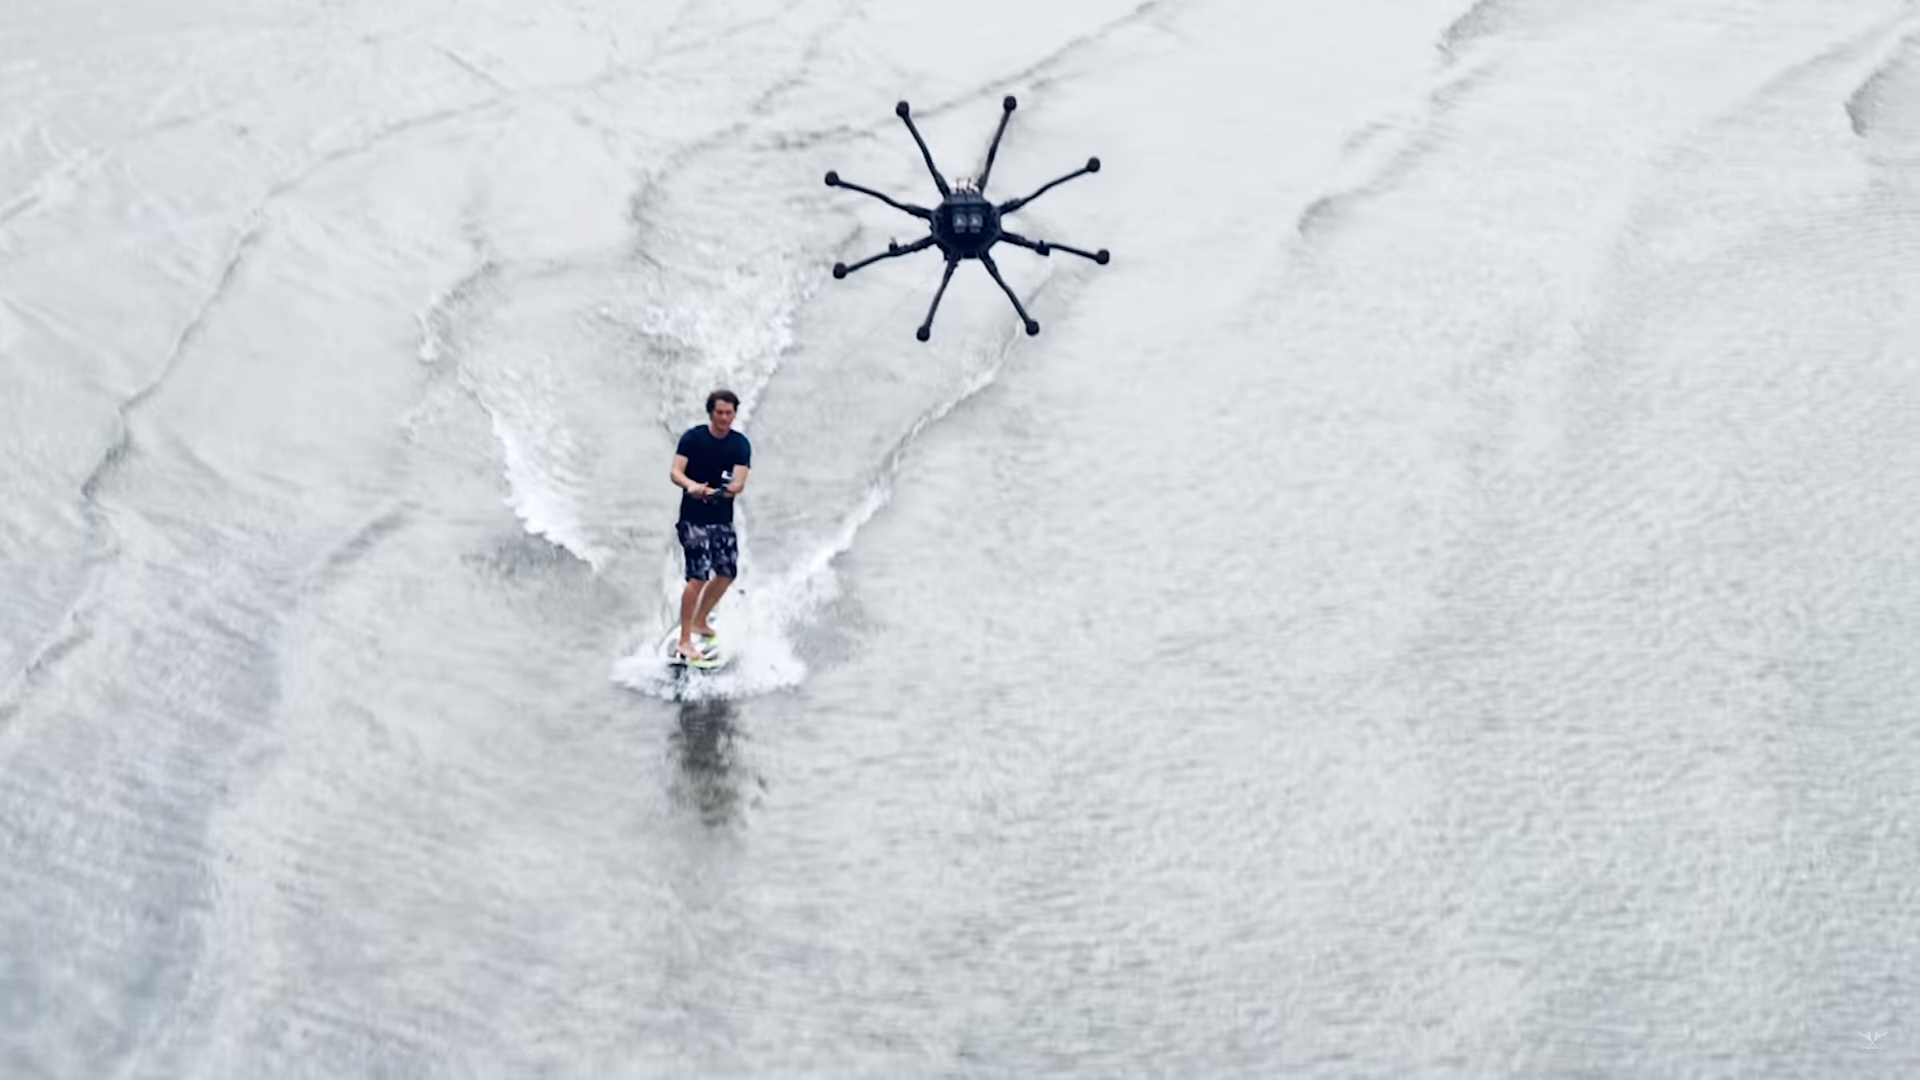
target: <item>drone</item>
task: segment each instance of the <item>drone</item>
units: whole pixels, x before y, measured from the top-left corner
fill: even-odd
[[[1100,159],[1092,156],[1083,167],[1044,185],[1030,195],[994,205],[984,194],[999,144],[1017,103],[1013,95],[1003,98],[1003,113],[978,180],[960,176],[951,187],[936,169],[930,150],[913,123],[907,101],[897,103],[895,110],[916,142],[943,201],[936,209],[904,204],[880,192],[842,180],[835,171],[826,172],[825,185],[862,192],[929,223],[930,235],[905,246],[890,240],[886,251],[851,264],[835,263],[831,272],[837,280],[870,264],[937,246],[946,259],[945,271],[923,323],[915,331],[920,342],[929,340],[934,315],[958,263],[964,259],[978,259],[1013,304],[1029,336],[1038,335],[1041,325],[1030,316],[1001,275],[988,249],[1002,240],[1047,256],[1054,250],[1070,252],[1105,266],[1111,257],[1105,248],[1092,252],[1060,243],[1032,240],[1003,228],[1003,219],[1056,186],[1081,175],[1100,171]]]

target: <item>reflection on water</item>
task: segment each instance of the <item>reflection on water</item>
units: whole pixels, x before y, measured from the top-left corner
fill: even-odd
[[[704,825],[719,826],[742,821],[742,782],[764,788],[763,780],[740,766],[739,703],[724,699],[681,702],[677,728],[669,740],[680,768],[673,793],[677,800],[698,809]]]

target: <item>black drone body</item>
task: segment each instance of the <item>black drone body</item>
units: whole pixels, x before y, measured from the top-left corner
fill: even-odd
[[[1002,228],[1003,219],[1059,183],[1100,170],[1099,158],[1089,158],[1085,166],[1048,183],[1030,195],[995,205],[984,195],[996,152],[1017,100],[1010,95],[1003,100],[1003,114],[977,183],[962,179],[952,187],[942,178],[922,137],[913,123],[907,101],[898,102],[895,113],[906,123],[942,197],[941,205],[933,209],[901,203],[877,191],[841,180],[835,171],[826,173],[825,184],[865,193],[929,223],[929,236],[904,246],[890,241],[887,251],[852,264],[835,263],[832,273],[837,279],[879,260],[908,254],[937,246],[947,261],[943,277],[916,337],[927,342],[934,315],[955,268],[962,259],[979,259],[1012,303],[1028,335],[1037,335],[1041,326],[1030,317],[1000,273],[987,249],[1002,240],[1047,256],[1054,250],[1066,251],[1105,265],[1111,257],[1106,249],[1090,252],[1063,244],[1031,240]]]

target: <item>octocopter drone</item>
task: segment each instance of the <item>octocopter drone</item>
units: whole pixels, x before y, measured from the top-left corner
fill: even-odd
[[[935,208],[904,204],[880,192],[842,180],[833,170],[824,175],[827,186],[845,188],[867,194],[928,223],[930,235],[905,246],[890,240],[886,251],[851,264],[836,263],[831,270],[836,280],[880,260],[911,254],[929,247],[938,247],[946,260],[945,270],[924,322],[915,330],[918,341],[928,341],[933,318],[958,263],[964,259],[978,259],[1011,301],[1029,336],[1038,334],[1041,326],[1026,311],[1001,275],[988,250],[997,242],[1005,241],[1049,257],[1054,249],[1072,253],[1105,266],[1111,257],[1105,248],[1092,252],[1059,243],[1032,240],[1003,228],[1003,219],[1054,187],[1078,176],[1101,170],[1098,157],[1089,158],[1085,166],[1046,184],[1028,196],[994,204],[984,196],[998,146],[1017,103],[1013,95],[1003,98],[1003,113],[977,182],[962,176],[951,187],[936,168],[931,153],[912,120],[908,103],[902,100],[895,108],[918,146],[943,201]]]

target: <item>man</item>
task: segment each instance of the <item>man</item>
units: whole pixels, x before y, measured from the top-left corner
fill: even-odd
[[[683,491],[676,533],[684,551],[687,582],[683,590],[677,651],[684,660],[707,660],[715,634],[709,623],[710,614],[737,575],[737,544],[732,524],[734,498],[745,488],[751,461],[751,446],[745,434],[731,430],[740,399],[729,390],[711,392],[706,401],[708,423],[691,428],[680,438],[670,473],[673,483]]]

